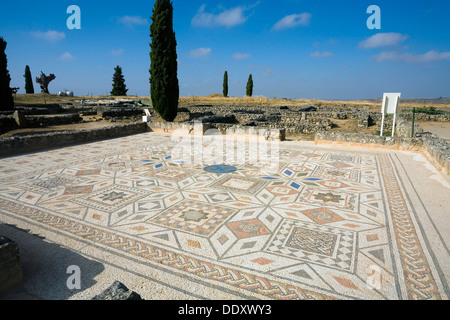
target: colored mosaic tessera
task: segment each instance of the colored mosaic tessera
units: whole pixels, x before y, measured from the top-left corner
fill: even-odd
[[[180,275],[188,282],[199,283],[207,289],[194,293],[207,299],[216,299],[215,291],[223,291],[247,299],[448,299],[447,283],[426,234],[420,226],[415,211],[420,210],[397,171],[395,152],[386,150],[333,149],[312,145],[280,144],[278,169],[273,172],[266,172],[263,165],[242,161],[236,163],[192,164],[174,159],[171,153],[175,145],[168,134],[147,133],[134,136],[0,159],[0,214],[44,225],[51,229],[62,231],[72,237],[88,240],[106,251],[119,253],[126,259],[132,259],[169,276],[173,274]],[[246,160],[254,151],[250,146],[245,155]]]

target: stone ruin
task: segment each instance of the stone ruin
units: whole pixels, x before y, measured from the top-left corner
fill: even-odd
[[[63,104],[29,105],[15,105],[15,111],[7,112],[0,112],[0,134],[22,127],[32,128],[83,122],[83,116],[95,116],[96,121],[104,120],[119,124],[99,133],[94,128],[90,134],[70,132],[66,138],[56,137],[57,143],[89,141],[88,136],[97,139],[105,139],[122,135],[150,131],[171,133],[175,130],[181,130],[189,134],[195,131],[195,124],[201,123],[203,132],[213,128],[224,134],[239,135],[252,135],[263,130],[270,141],[278,140],[283,141],[291,135],[306,134],[302,139],[335,141],[351,141],[351,143],[400,144],[410,145],[414,147],[422,145],[428,149],[450,173],[450,149],[449,142],[424,131],[415,123],[414,137],[411,137],[412,112],[403,113],[398,117],[395,132],[395,138],[377,136],[376,134],[352,133],[340,133],[336,123],[341,120],[350,120],[357,121],[357,128],[373,128],[373,132],[379,131],[382,117],[381,112],[372,112],[369,107],[351,108],[344,105],[337,107],[319,105],[297,106],[257,106],[235,105],[195,105],[179,107],[178,115],[173,123],[164,122],[147,101],[107,98],[107,99],[74,101]],[[416,121],[450,122],[450,113],[432,114],[416,113]],[[13,152],[18,144],[17,137],[0,139],[0,148],[6,154]],[[54,144],[56,140],[51,140],[57,133],[48,133],[46,138],[41,142],[43,145]],[[145,108],[151,113],[152,123],[142,123]],[[391,131],[389,117],[385,129]]]

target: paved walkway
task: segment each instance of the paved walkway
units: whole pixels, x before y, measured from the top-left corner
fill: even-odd
[[[228,140],[223,151],[206,139],[188,140],[181,144],[168,134],[148,133],[123,138],[0,159],[0,233],[19,243],[24,272],[24,284],[9,294],[5,299],[90,299],[117,280],[148,299],[448,299],[450,270],[449,248],[450,178],[437,171],[421,153],[320,146],[309,143],[292,142],[249,144]],[[80,267],[81,289],[68,289],[67,282],[71,274],[66,271],[71,266]]]

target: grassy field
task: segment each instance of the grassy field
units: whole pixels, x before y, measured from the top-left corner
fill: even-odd
[[[217,93],[209,96],[180,97],[179,107],[197,105],[235,105],[255,106],[256,109],[259,106],[272,106],[276,107],[283,106],[304,106],[313,105],[318,106],[322,105],[340,107],[344,106],[350,108],[361,108],[365,106],[369,106],[371,111],[380,111],[381,107],[381,99],[376,99],[349,101],[310,100],[304,99],[298,99],[294,100],[286,99],[274,99],[261,96],[251,97],[231,97],[225,98]],[[80,100],[85,99],[95,100],[97,99],[116,98],[134,100],[150,100],[150,97],[139,97],[133,96],[121,97],[101,96],[91,97],[87,96],[67,97],[62,97],[55,95],[29,94],[17,94],[14,101],[18,104],[46,104],[59,103],[80,103]],[[440,110],[450,111],[450,99],[409,99],[400,101],[400,109],[419,108],[428,108],[433,107]]]

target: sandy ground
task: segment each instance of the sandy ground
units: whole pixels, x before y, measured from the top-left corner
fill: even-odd
[[[85,130],[96,129],[106,127],[113,126],[125,123],[126,122],[112,122],[104,120],[98,121],[96,117],[82,117],[85,122],[79,123],[66,125],[52,126],[40,128],[30,128],[13,130],[6,133],[0,135],[0,138],[5,138],[13,136],[18,136],[34,134],[40,134],[49,132],[60,131],[70,131]]]
[[[430,132],[442,138],[450,140],[450,123],[448,122],[418,122],[419,125],[423,128],[425,132]]]

